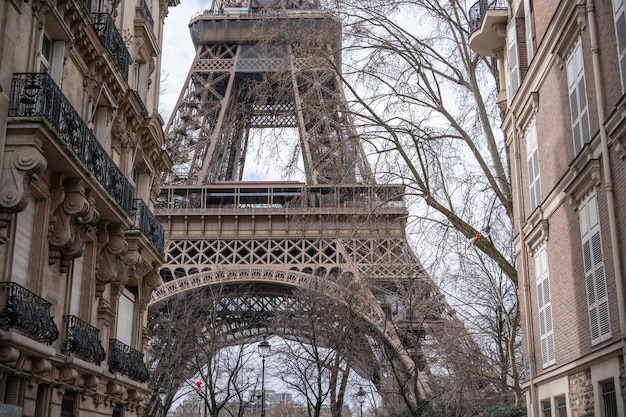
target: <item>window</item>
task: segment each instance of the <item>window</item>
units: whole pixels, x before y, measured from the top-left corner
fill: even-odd
[[[561,397],[555,397],[556,415],[556,417],[567,417],[567,409],[566,400],[564,396],[559,396]]]
[[[149,79],[149,67],[147,63],[143,63],[139,62],[137,65],[137,92],[145,105],[147,101],[147,95]]]
[[[85,262],[85,254],[87,254],[87,251],[85,251],[83,256],[74,259],[72,270],[71,289],[71,294],[70,307],[69,314],[74,315],[80,318],[80,303],[83,297],[83,278]]]
[[[555,347],[553,327],[549,278],[546,245],[537,250],[534,256],[535,264],[535,272],[537,287],[537,299],[539,315],[539,322],[541,347],[542,365],[545,368],[555,363]]]
[[[61,417],[74,417],[75,413],[76,393],[74,392],[65,392],[62,397],[61,410]]]
[[[507,56],[509,80],[509,98],[511,99],[515,96],[520,84],[520,76],[519,63],[517,39],[517,30],[515,17],[512,17],[507,24],[507,30],[506,34],[507,42]]]
[[[541,187],[539,167],[538,147],[536,122],[533,120],[526,134],[526,142],[529,186],[530,206],[531,211],[541,204],[542,200],[541,193]]]
[[[527,62],[529,66],[534,56],[534,35],[533,31],[532,6],[532,0],[524,0],[524,12],[525,28],[526,42]]]
[[[552,416],[551,409],[551,405],[550,400],[546,400],[541,402],[541,405],[542,417],[550,417]]]
[[[617,408],[617,401],[615,389],[615,385],[613,380],[607,380],[609,381],[600,382],[600,391],[602,399],[601,407],[603,412],[602,417],[618,417]]]
[[[592,346],[611,337],[611,332],[608,297],[606,284],[600,226],[596,195],[594,191],[583,200],[579,207],[579,219],[581,232],[582,250],[585,277]]]
[[[65,46],[65,41],[52,41],[48,35],[44,33],[42,36],[40,52],[39,53],[39,58],[38,71],[42,73],[48,73],[57,85],[61,86]]]
[[[571,115],[572,130],[573,134],[574,150],[575,155],[578,155],[583,146],[590,141],[590,134],[585,79],[583,56],[580,38],[576,44],[573,51],[567,60],[567,76]]]
[[[36,224],[36,210],[37,202],[35,198],[31,196],[28,204],[25,209],[17,214],[17,219],[13,257],[13,264],[11,280],[24,287],[28,288],[28,280],[30,272],[32,251],[32,243],[35,237],[34,225]]]
[[[128,290],[124,290],[123,295],[119,298],[119,303],[117,321],[117,339],[121,342],[132,347],[132,337],[134,318],[134,297]]]
[[[626,6],[624,0],[613,0],[613,6],[615,27],[619,62],[622,88],[622,92],[626,92]]]

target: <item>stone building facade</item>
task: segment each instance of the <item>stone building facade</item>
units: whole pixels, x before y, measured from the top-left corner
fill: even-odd
[[[164,151],[163,121],[158,112],[163,23],[169,6],[175,6],[178,0],[8,0],[0,2],[0,416],[140,416],[148,394],[145,355],[148,340],[145,333],[146,307],[152,290],[162,282],[157,270],[163,262],[163,230],[151,210],[158,186],[155,179],[172,165]]]
[[[524,384],[529,416],[625,416],[624,362],[626,327],[626,308],[624,290],[626,227],[626,3],[622,0],[481,0],[469,10],[471,48],[480,55],[496,58],[499,65],[498,103],[503,115],[502,127],[508,149],[515,204],[514,220],[520,303],[523,316]]]

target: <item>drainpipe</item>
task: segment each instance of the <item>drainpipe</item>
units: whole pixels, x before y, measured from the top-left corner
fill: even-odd
[[[614,190],[611,172],[611,168],[607,134],[605,126],[606,117],[604,109],[605,104],[601,80],[601,70],[596,22],[595,17],[595,9],[593,0],[587,0],[586,5],[591,46],[594,79],[600,134],[601,152],[603,163],[603,172],[605,183],[605,192],[606,196],[613,263],[615,277],[617,302],[619,315],[620,326],[620,330],[622,341],[626,335],[626,311],[624,301],[624,292],[622,278],[622,270],[620,256],[620,251],[618,237],[618,224],[615,209]]]
[[[537,416],[535,398],[535,388],[533,380],[535,351],[534,348],[534,328],[532,319],[530,298],[531,290],[528,273],[528,251],[526,247],[526,238],[524,232],[524,221],[525,217],[523,188],[521,178],[521,164],[520,141],[523,140],[522,130],[518,125],[515,115],[511,113],[515,146],[514,151],[515,168],[516,172],[512,177],[516,179],[518,220],[517,218],[520,241],[520,262],[518,266],[518,270],[521,281],[521,288],[524,298],[524,307],[525,337],[527,345],[528,355],[527,359],[531,363],[529,376],[530,387],[529,392],[528,405],[530,409],[530,417]]]

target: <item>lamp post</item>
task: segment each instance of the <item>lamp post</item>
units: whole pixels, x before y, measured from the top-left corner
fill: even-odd
[[[160,400],[161,410],[161,414],[160,412],[161,417],[164,417],[165,411],[165,405],[166,391],[162,386],[158,391],[158,396]]]
[[[363,404],[365,400],[366,394],[367,393],[363,390],[362,386],[359,386],[359,390],[356,395],[356,398],[360,405],[360,417],[363,417]]]
[[[271,351],[270,345],[264,336],[262,341],[258,345],[258,352],[262,359],[262,375],[261,398],[261,411],[260,416],[265,417],[265,390],[264,386],[265,372],[265,358],[270,355]]]

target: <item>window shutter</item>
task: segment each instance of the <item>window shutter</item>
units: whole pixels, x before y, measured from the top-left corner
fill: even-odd
[[[597,204],[597,198],[595,193],[585,199],[579,208],[584,270],[585,270],[585,283],[587,295],[588,309],[592,346],[611,337],[610,313],[603,255],[600,226]]]
[[[510,94],[511,99],[514,97],[519,87],[520,83],[519,63],[518,54],[516,19],[512,17],[507,24],[507,57],[509,70]]]
[[[584,65],[581,42],[579,39],[567,61],[567,75],[571,117],[573,141],[575,155],[577,155],[585,144],[590,141],[590,134],[587,103]]]
[[[613,0],[613,4],[616,36],[621,79],[622,87],[622,92],[626,92],[626,8],[623,0]]]
[[[531,4],[530,0],[524,0],[524,9],[525,29],[526,41],[527,61],[529,67],[534,55],[534,51],[532,25],[532,15]]]
[[[528,172],[530,207],[531,211],[541,204],[542,200],[541,193],[541,187],[539,165],[538,150],[537,135],[536,122],[533,120],[526,134],[526,144],[527,154]]]
[[[547,262],[547,251],[544,245],[542,249],[538,250],[535,256],[535,269],[537,285],[537,300],[539,315],[539,321],[541,348],[542,364],[544,368],[549,366],[555,363],[555,344],[553,328],[553,324],[549,278]]]

